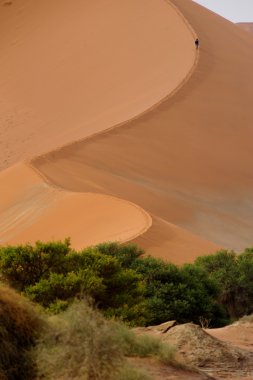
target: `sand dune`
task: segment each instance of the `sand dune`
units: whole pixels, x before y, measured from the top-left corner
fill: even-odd
[[[235,249],[240,249],[253,243],[252,231],[253,227],[252,165],[253,113],[252,103],[253,93],[253,42],[252,37],[233,24],[192,2],[174,0],[173,2],[180,10],[195,29],[200,39],[200,59],[197,67],[190,79],[172,98],[168,99],[150,112],[123,126],[85,141],[77,143],[33,161],[34,165],[51,181],[67,189],[75,191],[100,191],[127,199],[143,207],[154,216],[181,227],[218,245]]]
[[[251,32],[249,33],[253,33],[253,23],[248,23],[245,22],[241,23],[236,24],[246,31]]]
[[[30,0],[20,0],[2,8],[0,14],[0,40],[4,58],[0,64],[0,93],[3,100],[0,106],[1,114],[0,132],[2,149],[0,155],[0,167],[4,168],[21,159],[27,159],[33,155],[47,151],[73,140],[90,136],[133,118],[152,108],[165,97],[171,96],[187,81],[196,63],[196,56],[193,42],[194,32],[188,22],[170,2],[150,0],[129,0],[124,4],[120,4],[115,0],[86,3],[79,0],[74,4],[64,0],[59,1],[39,0],[36,4]],[[22,163],[2,172],[0,180],[0,243],[14,243],[33,242],[38,239],[60,239],[70,235],[75,248],[108,240],[128,241],[145,232],[151,226],[151,217],[138,206],[109,196],[87,193],[73,193],[56,188],[45,182]],[[92,185],[101,192],[100,185],[91,180]]]
[[[0,64],[1,104],[1,164],[3,168],[18,160],[55,149],[50,153],[41,155],[32,161],[34,168],[42,174],[48,192],[41,191],[42,182],[37,187],[36,198],[45,208],[43,221],[29,225],[29,233],[33,234],[33,228],[42,231],[56,212],[61,216],[58,220],[63,220],[60,210],[64,203],[71,209],[63,193],[78,192],[81,197],[88,193],[112,196],[134,203],[147,211],[154,220],[153,226],[137,240],[148,252],[155,251],[156,255],[179,263],[193,260],[196,256],[216,250],[218,246],[240,249],[253,244],[252,231],[253,226],[252,165],[253,110],[252,106],[253,88],[253,38],[233,24],[188,0],[180,1],[130,0],[123,6],[115,0],[86,3],[79,0],[74,5],[66,0],[44,1],[21,0],[8,7],[2,7],[0,14],[0,42],[5,55]],[[2,212],[10,225],[16,199],[14,195]],[[194,46],[195,33],[200,37],[200,58],[198,62]],[[25,190],[21,200],[28,206],[31,196]],[[55,188],[51,184],[64,189],[55,202]],[[91,209],[94,214],[105,206],[93,204]],[[74,228],[82,242],[79,220]],[[126,221],[128,227],[136,224],[130,215]],[[58,228],[65,231],[63,222]],[[113,237],[118,235],[113,228]],[[136,235],[144,231],[141,227]],[[110,230],[105,235],[110,238]]]
[[[134,243],[142,247],[148,255],[154,256],[179,265],[183,264],[187,262],[192,262],[197,257],[201,255],[210,254],[222,248],[198,236],[193,234],[186,230],[157,217],[152,217],[152,226],[145,233],[138,236],[133,242]]]
[[[0,2],[0,47],[1,51],[0,72],[0,169],[5,168],[16,162],[53,149],[69,142],[91,135],[136,116],[151,107],[174,90],[185,78],[194,63],[195,56],[192,44],[192,36],[188,28],[171,5],[163,0],[128,0],[122,3],[116,0],[94,0],[90,2],[79,0],[72,2],[68,0],[25,0],[13,1],[10,6],[4,6],[5,0]]]
[[[72,247],[78,249],[105,241],[115,241],[124,242],[132,239],[146,231],[152,225],[152,219],[144,210],[133,204],[107,195],[83,193],[71,193],[48,185],[30,168],[23,164],[18,164],[0,174],[0,182],[5,185],[0,187],[0,244],[33,243],[38,240],[46,241],[51,240],[61,240],[71,236]]]

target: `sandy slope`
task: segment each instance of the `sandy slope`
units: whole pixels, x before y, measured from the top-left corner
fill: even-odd
[[[140,205],[155,216],[177,225],[219,245],[237,249],[252,245],[253,213],[253,198],[252,194],[253,180],[252,171],[253,109],[252,105],[253,93],[253,42],[252,37],[233,24],[188,0],[173,0],[193,26],[201,40],[200,60],[197,68],[190,79],[180,91],[147,114],[121,127],[86,141],[80,142],[33,161],[33,164],[47,176],[49,180],[71,190],[100,191],[130,200]],[[185,253],[187,258],[187,247]]]
[[[5,0],[0,0],[0,49],[1,53],[0,70],[0,169],[6,167],[19,160],[51,150],[66,143],[82,138],[115,125],[135,116],[152,106],[166,96],[185,78],[192,66],[195,58],[191,35],[188,29],[171,6],[163,0],[129,0],[122,2],[115,0],[70,1],[66,0],[12,0],[12,5],[4,6]]]
[[[238,321],[231,325],[222,328],[212,329],[208,329],[207,332],[214,337],[221,340],[233,345],[253,352],[253,322],[242,322]]]
[[[0,168],[8,167],[11,163],[54,148],[73,140],[85,137],[130,119],[148,109],[182,85],[193,68],[196,58],[193,42],[193,31],[171,3],[161,0],[129,0],[123,5],[115,0],[86,2],[78,0],[74,3],[66,0],[46,1],[18,0],[7,6],[5,1],[0,2],[0,44],[4,59],[0,63],[0,94],[2,100],[0,104]],[[0,179],[0,242],[13,243],[71,236],[75,248],[105,240],[126,241],[146,231],[151,226],[151,219],[146,212],[134,204],[107,196],[95,194],[71,193],[57,189],[45,183],[22,163],[2,172]],[[92,180],[95,190],[102,189]],[[66,165],[72,173],[72,168]]]
[[[166,221],[163,219],[156,217],[152,217],[152,227],[147,230],[147,232],[137,237],[133,242],[144,248],[147,254],[181,265],[187,262],[192,262],[198,256],[206,254],[210,254],[217,251],[220,247],[198,236],[193,234],[186,230]]]
[[[73,248],[78,249],[101,242],[115,240],[122,242],[130,240],[147,230],[150,226],[152,221],[149,215],[139,207],[126,201],[105,195],[84,193],[71,193],[48,185],[30,168],[23,164],[18,164],[0,174],[0,244],[30,243],[40,240],[44,241],[53,240],[63,240],[70,235]]]
[[[243,29],[251,33],[253,33],[253,23],[248,23],[244,22],[242,23],[238,23],[237,25],[241,27]]]

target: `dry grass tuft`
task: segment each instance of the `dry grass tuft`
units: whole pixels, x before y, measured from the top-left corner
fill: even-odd
[[[251,323],[253,323],[253,314],[250,315],[248,315],[243,317],[238,321],[244,323],[246,322]]]
[[[6,286],[0,285],[0,379],[30,379],[34,378],[35,368],[34,364],[30,356],[30,350],[34,345],[43,325],[42,319],[37,314],[28,302],[22,297]]]
[[[49,318],[50,326],[47,334],[44,334],[37,347],[36,353],[38,369],[38,379],[77,379],[87,380],[93,379],[100,380],[104,379],[111,380],[115,380],[148,379],[148,375],[136,368],[133,368],[127,358],[135,356],[140,357],[146,357],[151,356],[156,357],[167,363],[173,363],[174,359],[174,351],[163,345],[162,342],[155,338],[147,336],[138,336],[124,325],[114,322],[106,320],[100,313],[92,309],[83,302],[75,304],[63,314]]]

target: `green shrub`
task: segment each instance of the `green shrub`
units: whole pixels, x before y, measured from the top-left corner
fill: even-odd
[[[102,310],[109,316],[116,316],[131,323],[144,323],[142,315],[144,308],[143,298],[144,288],[142,277],[133,270],[124,268],[121,262],[115,257],[103,253],[102,245],[100,251],[95,247],[86,249],[79,252],[71,250],[68,238],[65,242],[45,243],[38,242],[33,246],[29,245],[13,247],[0,247],[0,270],[2,279],[21,291],[33,301],[39,303],[44,307],[53,312],[59,312],[66,308],[66,301],[69,305],[77,298],[92,298],[97,307]]]
[[[200,267],[206,271],[208,277],[212,280],[216,282],[219,290],[218,300],[221,305],[225,307],[230,317],[234,319],[253,312],[253,249],[246,249],[243,253],[238,255],[233,252],[222,250],[213,255],[200,257],[195,261],[196,265]]]
[[[64,272],[64,263],[66,256],[70,251],[70,240],[67,239],[63,242],[50,242],[48,243],[36,242],[35,247],[29,244],[25,245],[0,247],[0,271],[3,279],[16,289],[23,291],[28,286],[36,284],[40,279],[48,277],[51,272],[58,273]]]
[[[212,325],[223,325],[226,315],[224,311],[217,301],[219,291],[216,282],[208,277],[205,270],[193,265],[186,265],[181,267],[158,260],[154,258],[148,257],[149,258],[136,259],[132,266],[136,271],[142,275],[146,285],[145,297],[147,302],[147,314],[149,317],[148,324],[159,324],[169,320],[176,320],[181,323],[192,321],[199,324],[199,318],[203,317],[212,321]]]

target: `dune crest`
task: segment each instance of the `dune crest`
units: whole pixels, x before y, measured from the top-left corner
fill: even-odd
[[[144,112],[172,92],[187,76],[195,61],[195,53],[189,28],[178,15],[171,3],[163,0],[128,0],[123,3],[116,0],[94,0],[90,2],[79,0],[73,2],[66,0],[36,0],[19,0],[6,7],[0,6],[0,42],[2,57],[0,64],[0,139],[2,143],[0,153],[0,169],[5,168],[20,160],[53,150],[58,147],[102,131],[132,118]]]
[[[244,32],[237,26],[191,1],[172,0],[172,3],[176,5],[193,27],[200,39],[200,58],[196,69],[186,84],[173,96],[148,113],[116,129],[99,136],[72,145],[33,161],[33,165],[45,175],[49,181],[72,191],[100,191],[118,196],[138,204],[154,216],[178,226],[219,246],[240,250],[253,244],[252,232],[253,226],[252,168],[253,112],[252,104],[253,94],[253,43],[252,36]],[[187,247],[184,252],[187,258]]]
[[[0,64],[1,104],[0,136],[4,136],[0,156],[0,168],[10,167],[1,174],[0,200],[0,243],[14,243],[33,242],[38,239],[61,239],[71,235],[73,247],[77,248],[107,240],[129,241],[146,232],[152,224],[151,217],[143,209],[128,201],[102,194],[92,194],[86,189],[78,193],[66,191],[51,184],[47,177],[37,170],[37,174],[23,164],[9,167],[14,162],[55,149],[74,140],[97,136],[104,131],[124,123],[156,107],[165,98],[172,95],[187,82],[196,66],[198,56],[194,47],[195,34],[190,24],[170,1],[156,0],[129,0],[124,4],[119,4],[116,0],[85,2],[78,0],[75,4],[65,0],[58,1],[40,0],[35,3],[31,0],[22,0],[12,3],[0,12],[0,40],[5,55]],[[94,181],[87,180],[95,192],[103,192],[103,188]]]

